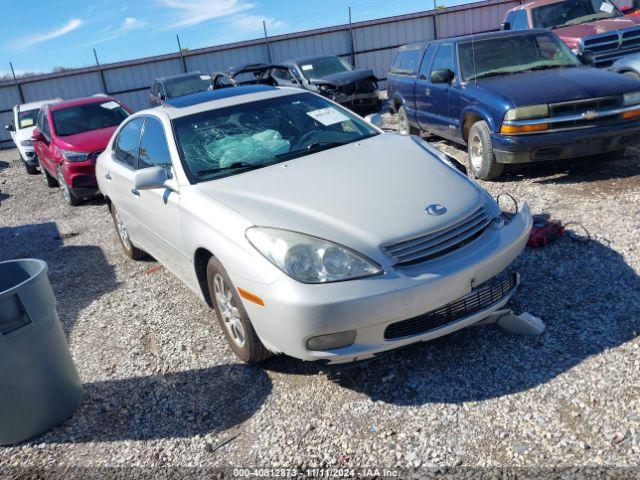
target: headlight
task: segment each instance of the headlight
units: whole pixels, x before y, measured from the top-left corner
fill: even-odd
[[[61,152],[63,157],[68,161],[71,162],[79,162],[86,161],[88,158],[89,154],[84,152],[79,152],[63,150]]]
[[[530,119],[543,118],[548,117],[549,113],[549,109],[547,104],[540,105],[535,105],[523,107],[520,107],[508,110],[505,115],[504,120],[509,121]]]
[[[640,91],[636,92],[633,92],[624,94],[623,101],[624,105],[628,106],[640,104]]]
[[[376,263],[357,253],[343,246],[318,238],[286,230],[272,228],[252,227],[246,230],[246,237],[253,246],[273,264],[295,280],[305,283],[325,283],[358,278],[381,274],[382,270]]]
[[[33,141],[30,139],[25,139],[27,140],[23,140],[20,142],[21,146],[23,146],[28,147],[33,146]]]

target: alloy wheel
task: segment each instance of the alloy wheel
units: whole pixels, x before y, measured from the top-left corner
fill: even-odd
[[[123,244],[127,250],[131,249],[131,244],[128,233],[120,217],[117,208],[114,213],[115,222],[117,231],[120,238]]]
[[[219,273],[215,273],[213,280],[215,299],[224,324],[231,339],[239,348],[243,348],[246,342],[246,333],[240,317],[240,312],[238,308],[235,304],[234,298],[230,289],[228,288],[224,279]]]

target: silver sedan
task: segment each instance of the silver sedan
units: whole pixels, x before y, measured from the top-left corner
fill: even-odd
[[[360,360],[394,348],[439,337],[482,320],[504,306],[518,285],[518,276],[501,273],[523,250],[532,222],[528,207],[523,203],[516,215],[504,215],[489,194],[455,168],[446,156],[419,138],[387,133],[331,101],[313,93],[255,85],[186,96],[168,105],[136,113],[125,121],[97,162],[96,171],[101,192],[106,197],[124,253],[135,260],[147,252],[168,268],[216,311],[217,317],[233,351],[245,362],[258,363],[273,353],[282,353],[306,360],[322,360],[334,363]]]

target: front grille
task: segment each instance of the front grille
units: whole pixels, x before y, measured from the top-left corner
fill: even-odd
[[[463,247],[481,235],[490,223],[491,219],[485,207],[482,206],[463,219],[438,230],[430,233],[395,243],[384,247],[384,251],[396,261],[397,265],[409,265],[419,263],[437,258]]]
[[[600,113],[609,110],[613,110],[623,107],[622,96],[613,96],[603,97],[567,102],[557,103],[549,105],[549,112],[551,128],[573,128],[591,126],[603,126],[619,123],[619,115],[614,115],[592,119],[586,118],[568,122],[563,122],[553,123],[553,117],[580,115],[596,112]]]
[[[585,37],[582,41],[583,50],[589,50],[593,52],[595,56],[596,66],[601,67],[606,67],[612,64],[616,59],[633,53],[640,52],[640,27],[631,27],[633,28],[613,32],[609,32]]]
[[[449,324],[484,310],[499,302],[511,294],[518,284],[517,274],[501,275],[493,278],[475,288],[468,294],[452,302],[437,309],[409,319],[390,324],[385,330],[384,335],[385,340],[392,340],[414,335],[422,334]]]
[[[378,88],[376,82],[368,79],[364,79],[366,80],[361,80],[341,86],[340,90],[343,94],[348,95],[367,93],[371,93],[375,92]]]

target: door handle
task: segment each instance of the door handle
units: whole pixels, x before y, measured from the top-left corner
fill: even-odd
[[[104,175],[105,179],[110,180],[112,180],[112,178],[109,172],[108,172]]]
[[[431,89],[430,88],[426,88],[425,91],[425,95],[429,96],[431,92]]]
[[[131,193],[134,195],[139,197],[140,196],[140,192],[137,189],[133,188],[132,190],[131,188]]]

